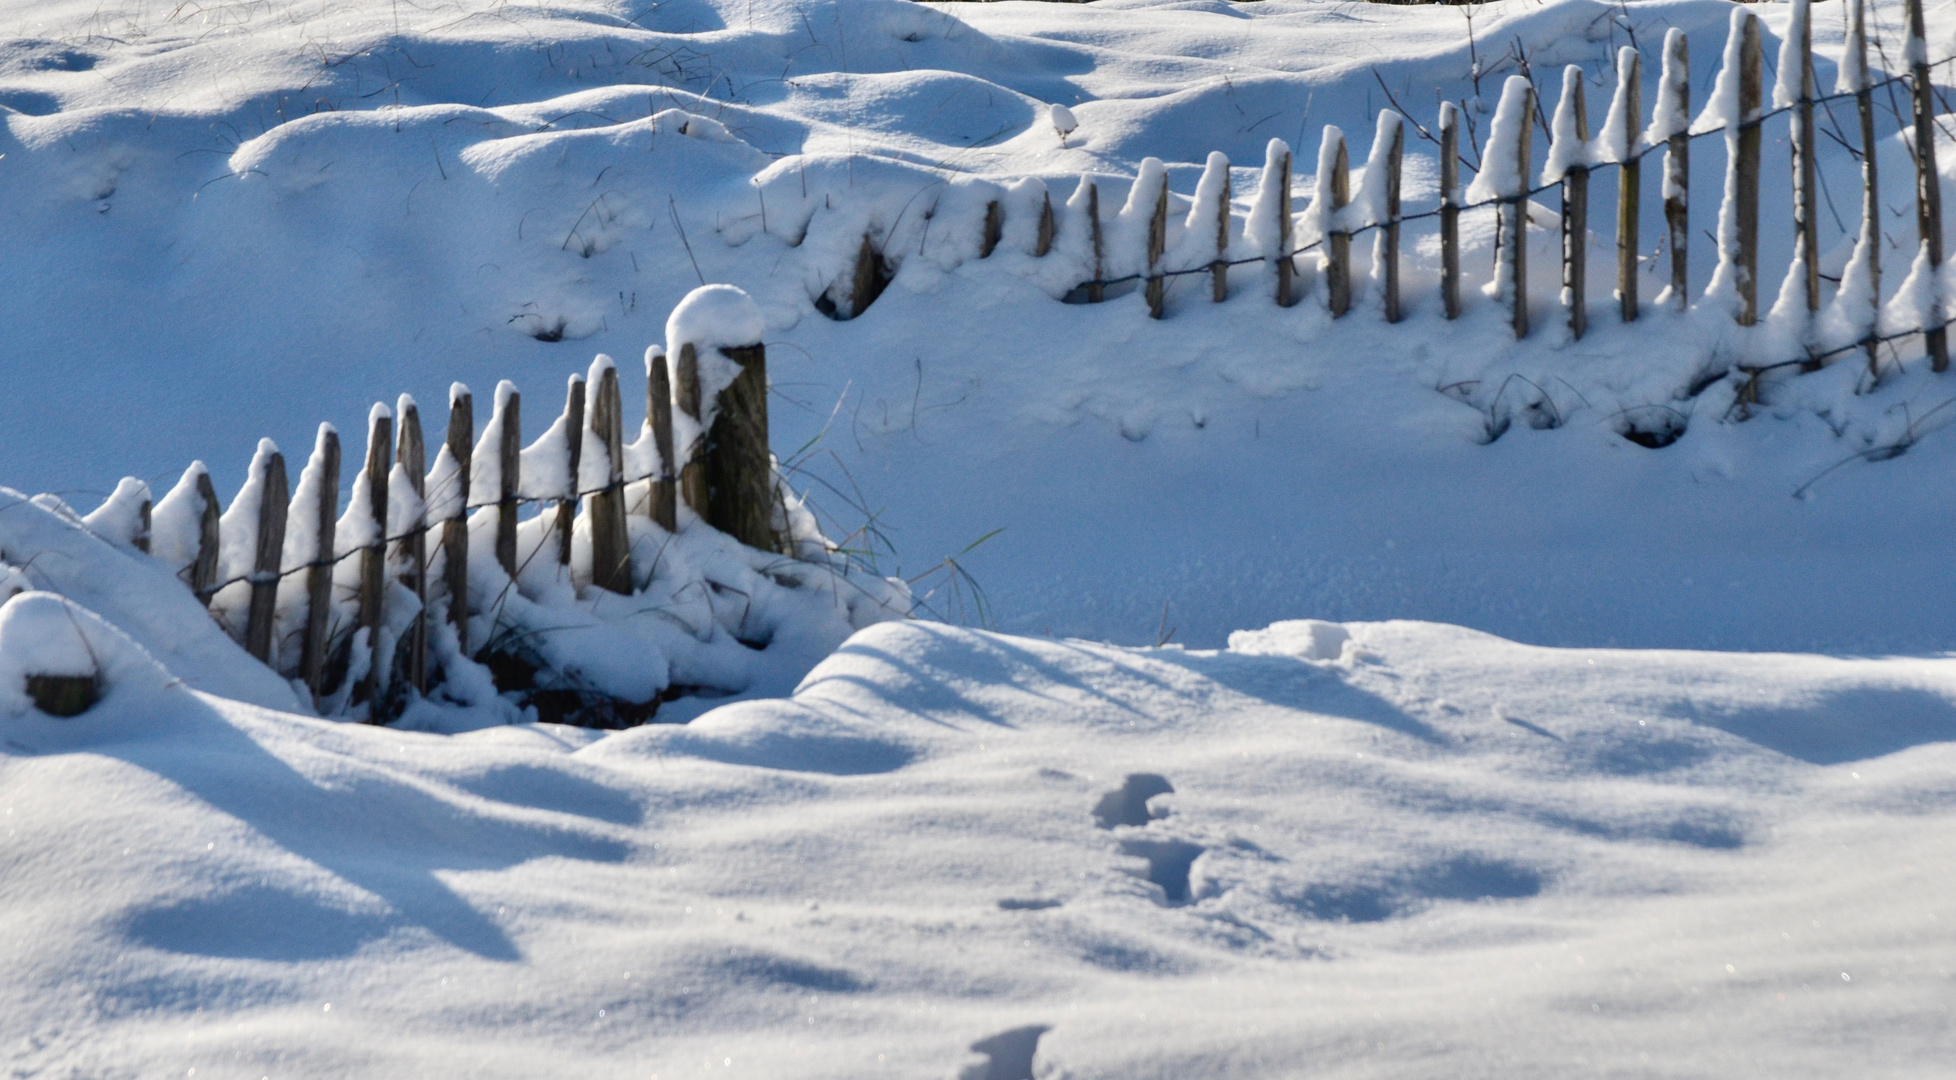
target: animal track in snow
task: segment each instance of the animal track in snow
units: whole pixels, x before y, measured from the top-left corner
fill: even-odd
[[[959,1080],[1034,1080],[1032,1065],[1039,1040],[1051,1027],[1041,1024],[1008,1029],[971,1044],[972,1051],[988,1056],[986,1062],[968,1066],[959,1072]]]

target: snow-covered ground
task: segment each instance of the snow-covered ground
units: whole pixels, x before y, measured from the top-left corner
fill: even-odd
[[[1308,265],[1296,308],[1276,308],[1267,270],[1240,266],[1221,305],[1202,276],[1176,279],[1159,323],[1132,292],[1095,307],[1058,302],[1092,271],[1076,182],[1098,182],[1114,275],[1134,270],[1142,208],[1121,212],[1143,158],[1161,158],[1176,201],[1170,261],[1204,262],[1203,237],[1178,225],[1211,150],[1227,153],[1240,233],[1272,136],[1295,148],[1299,212],[1310,204],[1321,128],[1341,127],[1362,164],[1380,107],[1432,128],[1439,99],[1459,101],[1483,142],[1504,80],[1525,56],[1550,111],[1562,64],[1582,64],[1599,124],[1621,45],[1643,51],[1648,110],[1665,28],[1690,34],[1694,102],[1709,96],[1732,7],[1723,0],[1501,2],[1470,8],[1201,0],[916,5],[903,0],[597,2],[0,0],[0,371],[0,485],[56,492],[85,514],[129,472],[164,490],[198,457],[229,496],[265,435],[296,458],[322,419],[359,433],[372,403],[473,385],[481,418],[499,378],[546,402],[599,352],[632,361],[660,342],[673,306],[704,281],[738,284],[761,304],[778,455],[826,529],[953,621],[878,624],[816,663],[847,628],[839,615],[801,644],[798,691],[614,735],[532,724],[443,736],[298,717],[291,687],[245,655],[152,560],[87,537],[59,503],[0,496],[1,593],[0,647],[0,1062],[15,1076],[918,1076],[997,1080],[1162,1076],[1938,1076],[1956,1053],[1948,833],[1956,807],[1956,607],[1951,598],[1955,385],[1904,347],[1876,386],[1856,362],[1772,378],[1742,421],[1732,363],[1786,359],[1796,328],[1738,329],[1715,303],[1618,325],[1608,291],[1614,175],[1592,185],[1591,332],[1578,343],[1557,327],[1554,227],[1531,237],[1537,333],[1516,345],[1488,281],[1492,215],[1466,216],[1467,315],[1442,319],[1431,221],[1407,227],[1406,321],[1386,327],[1369,281],[1340,321]],[[1913,244],[1909,150],[1882,104],[1885,290],[1901,286]],[[1858,165],[1823,138],[1822,272],[1838,276],[1853,245]],[[1762,307],[1791,254],[1784,117],[1766,128]],[[889,290],[854,321],[823,317],[867,228],[898,268]],[[23,677],[99,668],[106,698],[71,721],[29,710]],[[1693,230],[1712,229],[1725,158],[1717,136],[1693,143]],[[1645,300],[1664,271],[1653,156],[1644,179]],[[1436,199],[1434,146],[1408,134],[1406,210]],[[1817,83],[1833,86],[1843,4],[1815,7]],[[1032,178],[1047,185],[1060,219],[1054,252],[1035,259]],[[1678,442],[1650,451],[1619,430],[1660,415],[1686,422]],[[1930,7],[1930,58],[1956,53],[1956,14]],[[1008,208],[1000,250],[977,259],[985,200]],[[1882,0],[1870,22],[1899,62],[1901,4]],[[1693,233],[1693,282],[1711,278],[1712,240]],[[1759,5],[1770,38],[1789,9]]]

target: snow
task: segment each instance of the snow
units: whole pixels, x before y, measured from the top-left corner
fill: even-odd
[[[1790,0],[1787,26],[1783,33],[1775,71],[1775,82],[1772,94],[1772,105],[1776,108],[1786,108],[1810,96],[1806,83],[1806,69],[1802,64],[1800,47],[1802,38],[1810,38],[1810,0]],[[1840,78],[1848,78],[1844,72]]]
[[[1550,147],[1542,175],[1542,184],[1558,184],[1573,167],[1585,169],[1603,159],[1598,151],[1582,133],[1587,132],[1587,117],[1579,115],[1584,99],[1582,87],[1585,76],[1582,68],[1576,64],[1564,67],[1561,93],[1552,122]]]
[[[1935,1075],[1951,1054],[1948,821],[1956,724],[1948,387],[1910,338],[1803,374],[1803,358],[1947,308],[1943,268],[1873,261],[1915,235],[1903,118],[1877,117],[1882,216],[1863,229],[1853,210],[1859,162],[1822,140],[1821,318],[1787,310],[1747,330],[1703,292],[1721,252],[1695,244],[1688,296],[1623,326],[1596,288],[1588,334],[1512,338],[1494,281],[1492,207],[1462,212],[1462,317],[1439,311],[1434,115],[1458,117],[1469,204],[1519,196],[1550,162],[1590,165],[1593,207],[1614,206],[1617,162],[1690,127],[1732,135],[1736,89],[1716,64],[1742,14],[1720,0],[1504,0],[1468,7],[1172,0],[927,5],[891,0],[182,5],[0,0],[15,36],[0,48],[0,217],[8,223],[6,484],[0,504],[0,910],[0,1061],[20,1075],[1226,1077],[1476,1075]],[[430,401],[500,379],[467,471],[433,438],[422,508],[405,465],[390,467],[391,533],[471,507],[468,640],[538,669],[537,692],[654,705],[661,723],[611,733],[566,727],[461,649],[437,594],[428,624],[439,685],[385,728],[291,683],[294,606],[281,605],[281,671],[251,660],[186,587],[209,476],[225,500],[227,564],[246,557],[263,444],[300,447],[386,416],[399,393]],[[765,342],[791,558],[736,546],[683,508],[670,534],[644,512],[655,449],[634,356],[663,371],[691,341],[714,399],[720,346]],[[587,526],[558,566],[553,500],[616,466],[558,414],[558,379],[598,383],[620,378],[634,595],[592,589]],[[1404,114],[1402,322],[1382,324],[1379,246],[1352,251],[1353,310],[1332,320],[1317,259],[1295,261],[1294,308],[1274,305],[1271,259],[1323,234],[1383,220],[1382,157]],[[1082,282],[1139,272],[1158,182],[1169,192],[1168,271],[1248,257],[1217,304],[1206,271],[1172,276],[1158,322],[1128,282],[1083,305]],[[1564,112],[1524,162],[1525,60],[1548,94],[1556,71],[1619,90],[1589,147]],[[521,384],[531,399],[517,575],[496,562],[501,432]],[[1764,120],[1761,272],[1791,260],[1785,117]],[[70,720],[25,705],[30,667],[104,671],[105,700]],[[1555,191],[1524,204],[1537,312],[1557,299]],[[358,444],[341,466],[340,550],[378,540]],[[1373,140],[1336,223],[1322,182],[1327,129]],[[358,681],[373,643],[351,627],[360,557],[335,564],[332,621]],[[893,277],[872,306],[830,319],[866,240]],[[1692,237],[1709,227],[1728,147],[1696,139]],[[1658,185],[1644,181],[1644,296],[1670,280]],[[1629,134],[1626,47],[1661,72],[1647,131]],[[1860,81],[1831,15],[1814,24],[1816,82]],[[310,509],[294,505],[282,568],[312,560]],[[420,607],[394,585],[377,631],[384,647]],[[1881,0],[1869,28],[1895,58],[1902,4]],[[1757,5],[1766,42],[1786,40],[1795,6]],[[134,545],[144,483],[155,491],[150,556]],[[1952,13],[1934,9],[1925,59],[1948,51]],[[1317,141],[1320,170],[1293,178],[1289,150]],[[980,259],[981,223],[996,200],[1004,237]],[[1049,203],[1055,246],[1033,256]]]
[[[747,347],[762,343],[766,332],[766,321],[757,303],[744,291],[732,285],[706,285],[689,292],[668,317],[665,329],[665,346],[670,363],[676,363],[682,346],[691,344],[696,352],[701,399],[698,435],[710,429],[718,412],[720,394],[740,374],[740,366],[721,352],[726,348]],[[675,407],[675,448],[692,445],[691,419]],[[688,428],[688,437],[681,437],[680,428]],[[677,395],[677,374],[671,381]]]

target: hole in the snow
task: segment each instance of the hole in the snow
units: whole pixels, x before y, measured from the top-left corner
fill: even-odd
[[[1192,864],[1204,849],[1198,845],[1174,840],[1135,839],[1122,842],[1120,849],[1123,854],[1140,857],[1148,861],[1147,880],[1162,889],[1167,904],[1172,906],[1186,904],[1190,899],[1190,879]]]
[[[1625,409],[1618,417],[1616,427],[1619,434],[1627,440],[1650,449],[1659,449],[1675,443],[1686,431],[1688,419],[1684,413],[1668,406],[1649,405]]]
[[[1032,1065],[1040,1038],[1051,1028],[1047,1025],[1031,1025],[1004,1031],[971,1044],[972,1051],[988,1056],[988,1061],[962,1070],[959,1080],[1034,1080]]]
[[[1144,826],[1152,820],[1147,804],[1148,800],[1156,795],[1173,793],[1174,789],[1167,779],[1159,774],[1139,773],[1126,776],[1122,787],[1104,794],[1094,808],[1093,815],[1099,827],[1109,829],[1119,825]]]

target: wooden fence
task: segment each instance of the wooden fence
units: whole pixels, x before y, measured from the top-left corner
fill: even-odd
[[[1460,182],[1462,116],[1455,104],[1441,103],[1435,129],[1414,128],[1439,145],[1439,203],[1428,211],[1402,214],[1399,182],[1407,123],[1397,111],[1381,110],[1359,197],[1352,195],[1345,135],[1328,125],[1322,135],[1315,196],[1302,216],[1292,215],[1292,152],[1272,139],[1245,232],[1263,215],[1275,230],[1273,252],[1230,259],[1232,214],[1228,159],[1211,153],[1196,192],[1185,232],[1214,237],[1214,258],[1193,266],[1167,267],[1170,195],[1161,162],[1144,160],[1120,216],[1147,209],[1145,234],[1127,237],[1145,270],[1109,278],[1106,223],[1096,182],[1088,176],[1068,204],[1084,217],[1093,272],[1074,293],[1089,304],[1105,301],[1112,287],[1140,282],[1151,316],[1163,318],[1168,279],[1208,274],[1214,303],[1227,299],[1229,271],[1250,264],[1274,265],[1266,287],[1279,307],[1297,303],[1296,258],[1316,252],[1329,314],[1344,318],[1353,306],[1351,241],[1364,233],[1379,232],[1374,271],[1384,320],[1401,320],[1400,231],[1405,222],[1438,218],[1441,306],[1449,320],[1462,315],[1459,219],[1462,212],[1491,206],[1496,214],[1495,281],[1517,339],[1531,334],[1526,229],[1529,199],[1554,190],[1561,194],[1561,315],[1574,339],[1588,331],[1589,179],[1598,167],[1620,170],[1615,221],[1615,292],[1619,319],[1631,323],[1643,309],[1638,274],[1643,158],[1661,151],[1664,228],[1670,255],[1667,300],[1683,308],[1690,294],[1687,270],[1691,228],[1689,150],[1694,139],[1722,135],[1729,150],[1712,288],[1722,290],[1742,327],[1760,321],[1758,241],[1761,126],[1782,113],[1791,116],[1794,265],[1801,267],[1806,312],[1822,307],[1817,245],[1815,108],[1836,101],[1853,101],[1858,117],[1864,196],[1852,272],[1865,309],[1847,320],[1864,331],[1849,342],[1811,343],[1802,355],[1771,363],[1739,366],[1755,395],[1759,374],[1781,367],[1819,368],[1843,353],[1865,350],[1871,372],[1878,372],[1877,346],[1920,334],[1935,372],[1948,368],[1946,317],[1937,302],[1914,326],[1880,335],[1880,265],[1874,93],[1892,86],[1907,87],[1911,108],[1919,253],[1930,269],[1942,266],[1940,190],[1936,162],[1932,65],[1928,63],[1921,0],[1907,0],[1906,73],[1870,78],[1864,0],[1847,0],[1847,35],[1837,92],[1821,96],[1814,85],[1808,0],[1794,0],[1771,108],[1766,108],[1760,21],[1750,9],[1735,6],[1716,91],[1719,125],[1692,133],[1688,41],[1677,28],[1665,36],[1657,99],[1648,126],[1643,113],[1643,60],[1633,47],[1619,50],[1616,86],[1600,138],[1591,140],[1581,68],[1566,68],[1542,181],[1531,187],[1531,135],[1538,113],[1535,86],[1520,74],[1507,79],[1475,183],[1463,194]],[[874,300],[889,272],[873,235],[865,235],[852,269],[840,276],[835,314],[851,318]],[[1047,257],[1062,226],[1049,193],[1042,201],[1030,255]],[[1004,234],[1005,202],[987,203],[978,256],[991,256]],[[1292,241],[1294,221],[1316,226],[1317,235],[1302,244]]]
[[[470,637],[470,512],[494,514],[494,560],[512,583],[520,574],[517,527],[522,506],[541,503],[546,535],[528,558],[547,557],[568,568],[580,507],[591,543],[590,587],[629,595],[639,583],[628,537],[627,515],[641,514],[670,534],[692,517],[756,549],[791,554],[768,444],[765,351],[760,343],[718,349],[738,369],[703,432],[699,346],[679,341],[675,358],[657,349],[647,354],[646,422],[635,458],[653,463],[649,471],[628,476],[618,370],[602,356],[587,377],[572,376],[561,415],[530,448],[522,443],[521,396],[507,380],[499,385],[491,418],[478,437],[472,395],[462,383],[452,386],[445,437],[430,463],[418,406],[404,395],[394,410],[377,403],[370,412],[364,456],[344,515],[339,508],[342,445],[334,427],[322,423],[299,486],[304,502],[294,504],[285,458],[270,440],[262,440],[245,484],[228,509],[221,507],[203,462],[194,463],[169,497],[168,513],[194,522],[194,540],[182,545],[182,578],[252,656],[304,684],[321,712],[365,704],[369,723],[395,716],[408,688],[424,693],[440,673],[430,670],[430,612],[445,613],[464,657],[473,653]],[[158,514],[148,484],[130,477],[85,524],[108,540],[150,553]],[[413,623],[398,639],[382,634],[384,596],[395,583],[413,593],[419,605]],[[352,621],[336,617],[335,570],[357,559]],[[249,549],[249,569],[219,579],[226,544]],[[699,434],[675,455],[675,406]],[[302,598],[280,600],[280,585],[303,578]],[[288,545],[293,524],[311,535]],[[603,463],[582,461],[588,449],[603,453]]]

